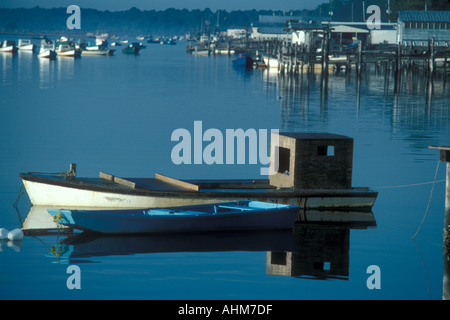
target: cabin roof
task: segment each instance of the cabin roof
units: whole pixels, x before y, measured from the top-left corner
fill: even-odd
[[[301,21],[289,20],[291,21],[287,21],[285,27],[284,25],[284,29],[289,30],[315,30],[319,29],[321,30],[325,28],[325,27],[321,22],[313,21]]]
[[[398,14],[399,21],[405,21],[412,22],[410,21],[419,22],[450,22],[450,11],[399,11]]]
[[[446,146],[429,146],[430,149],[437,149],[446,151],[450,151],[450,145]]]
[[[292,21],[328,21],[331,19],[327,17],[314,17],[292,16],[279,16],[263,15],[259,15],[259,23],[272,24],[282,24],[284,25],[287,21],[291,20]]]
[[[370,32],[366,29],[359,28],[351,26],[343,25],[335,25],[337,26],[332,26],[332,32],[335,33],[368,33]]]
[[[279,135],[284,136],[291,138],[303,140],[336,140],[340,139],[353,140],[350,137],[342,135],[327,133],[305,133],[285,132],[280,132]]]

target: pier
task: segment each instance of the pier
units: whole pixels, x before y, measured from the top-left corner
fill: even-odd
[[[366,22],[339,22],[324,18],[283,16],[260,16],[258,27],[242,29],[238,37],[227,35],[209,37],[203,34],[196,43],[187,41],[187,52],[213,55],[246,53],[252,56],[256,62],[255,66],[274,69],[283,74],[296,75],[306,72],[321,72],[325,74],[331,71],[349,71],[354,68],[357,75],[364,71],[366,64],[374,64],[378,69],[393,70],[395,76],[401,77],[402,71],[417,70],[426,72],[433,76],[438,73],[447,76],[450,65],[450,37],[448,31],[450,27],[450,11],[399,11],[399,17],[396,23],[384,22],[374,29],[369,27]]]
[[[224,41],[215,43],[203,42],[196,44],[187,41],[187,53],[205,53],[209,55],[246,53],[251,55],[258,62],[257,67],[277,69],[281,74],[296,75],[306,72],[319,71],[325,73],[332,71],[348,71],[354,69],[358,74],[362,72],[366,64],[374,64],[377,69],[386,70],[393,70],[395,74],[400,74],[404,70],[418,70],[428,72],[432,74],[440,73],[446,76],[450,73],[450,48],[446,46],[437,46],[434,39],[416,44],[407,44],[368,46],[364,47],[360,40],[354,47],[349,49],[344,47],[332,48],[330,44],[330,37],[325,33],[323,40],[319,47],[311,47],[300,45],[284,40],[258,41]]]

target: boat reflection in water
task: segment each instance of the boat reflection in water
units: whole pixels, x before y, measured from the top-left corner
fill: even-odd
[[[293,229],[293,233],[295,249],[291,251],[268,251],[266,258],[266,272],[267,274],[324,280],[325,279],[335,279],[348,280],[349,276],[349,268],[350,260],[349,256],[350,244],[350,229],[366,229],[370,227],[376,227],[376,222],[372,213],[362,212],[342,212],[309,210],[300,212],[299,220],[295,225]]]
[[[49,256],[57,259],[56,263],[89,263],[94,258],[109,256],[140,254],[190,252],[229,252],[233,251],[266,252],[266,273],[272,275],[288,276],[301,278],[322,279],[337,279],[348,280],[349,274],[350,229],[364,229],[377,226],[372,212],[343,212],[302,210],[292,230],[275,231],[217,232],[211,233],[134,235],[109,236],[104,234],[83,232],[79,233],[62,233],[60,239],[50,250]],[[33,206],[24,222],[24,230],[30,234],[45,232],[45,228],[50,227],[49,232],[55,232],[55,226],[46,213],[46,208]]]

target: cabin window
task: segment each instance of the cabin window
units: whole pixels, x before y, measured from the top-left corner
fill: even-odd
[[[334,146],[330,145],[326,146],[319,146],[318,148],[317,155],[320,156],[334,156]]]
[[[321,262],[315,261],[317,262],[313,262],[313,269],[318,270],[329,271],[331,266],[331,262]]]
[[[277,147],[278,155],[278,163],[279,161],[278,172],[281,173],[289,173],[290,169],[290,149],[281,147]]]
[[[286,265],[286,252],[272,252],[271,255],[271,264],[280,265]]]

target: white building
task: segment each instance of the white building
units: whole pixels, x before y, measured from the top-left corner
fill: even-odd
[[[409,44],[413,43],[427,45],[428,41],[434,38],[436,45],[441,46],[450,44],[450,11],[398,11],[398,37],[397,41],[403,44]]]
[[[227,36],[231,38],[238,39],[246,38],[247,31],[245,30],[247,29],[228,29],[227,32]]]
[[[252,32],[250,36],[250,39],[257,41],[274,40],[290,40],[290,36],[286,31],[282,30],[281,31],[277,28],[259,27],[252,27]]]
[[[397,44],[397,29],[395,28],[386,28],[386,29],[382,27],[381,29],[376,29],[370,30],[370,44],[374,45],[383,44]]]

